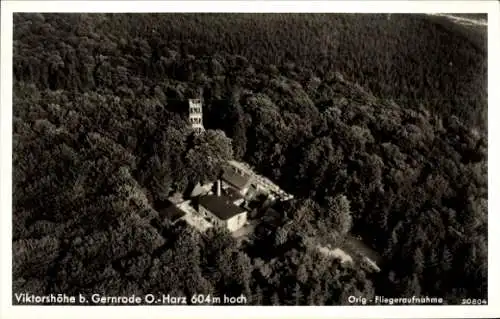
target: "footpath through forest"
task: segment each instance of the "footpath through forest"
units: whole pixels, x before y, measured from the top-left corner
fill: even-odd
[[[463,17],[452,15],[440,13],[432,13],[428,15],[441,16],[442,16],[447,18],[459,24],[468,25],[487,26],[487,20],[479,19],[475,19]]]

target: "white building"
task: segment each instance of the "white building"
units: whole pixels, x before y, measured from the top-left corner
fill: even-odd
[[[237,191],[244,197],[248,191],[252,181],[252,177],[251,175],[239,172],[234,169],[230,168],[225,168],[222,175],[221,179],[223,188],[231,188]]]
[[[198,210],[199,214],[209,221],[212,224],[217,227],[227,228],[229,231],[233,232],[239,229],[245,225],[247,221],[247,211],[240,207],[234,204],[232,199],[219,193],[219,194],[206,195],[199,198],[199,206]]]
[[[287,193],[269,179],[263,176],[256,174],[248,164],[231,160],[228,161],[229,167],[225,169],[222,178],[223,182],[232,187],[240,190],[243,195],[246,195],[249,189],[254,189],[256,193],[260,193],[265,194],[272,200],[278,199],[282,201],[287,201],[293,199],[293,195]]]

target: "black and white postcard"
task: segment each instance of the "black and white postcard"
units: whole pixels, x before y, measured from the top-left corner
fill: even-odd
[[[100,310],[121,317],[145,311],[173,318],[185,311],[191,315],[224,317],[263,314],[310,316],[316,315],[403,317],[495,316],[499,299],[493,292],[495,236],[492,219],[495,190],[488,178],[496,123],[492,120],[498,71],[492,48],[498,40],[487,32],[498,27],[498,3],[483,1],[409,3],[396,1],[383,4],[346,2],[179,2],[99,2],[67,1],[39,2],[6,1],[2,13],[2,83],[2,127],[2,222],[2,257],[5,292],[1,299],[12,314],[22,311],[44,317],[45,310],[100,318]]]

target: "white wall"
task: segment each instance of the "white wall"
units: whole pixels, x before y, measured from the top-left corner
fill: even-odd
[[[221,180],[221,184],[223,189],[227,189],[228,188],[234,189],[240,193],[243,197],[246,194],[249,188],[247,187],[246,187],[241,190],[237,189],[230,184],[226,182],[223,180]]]
[[[221,180],[221,185],[223,189],[232,188],[233,188],[232,186],[225,181],[223,180]]]
[[[244,201],[244,199],[242,198],[240,199],[238,199],[232,203],[236,204],[234,205],[240,206]]]
[[[245,196],[248,191],[248,187],[244,188],[240,191],[241,196],[242,195]]]
[[[199,210],[200,214],[205,217],[207,217],[214,226],[218,227],[222,227],[224,226],[224,222],[222,221],[216,216],[202,206],[200,204]]]
[[[200,206],[199,211],[202,216],[206,216],[214,226],[227,228],[230,231],[234,231],[242,227],[247,221],[247,212],[240,213],[225,221],[221,220],[216,216],[202,206]]]
[[[228,220],[226,221],[227,225],[227,228],[231,231],[235,231],[242,227],[247,221],[247,213],[245,212],[239,214],[234,216]]]

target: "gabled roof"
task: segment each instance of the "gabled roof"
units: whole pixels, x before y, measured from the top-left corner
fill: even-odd
[[[222,180],[223,180],[231,185],[236,188],[240,190],[248,186],[251,181],[251,176],[246,175],[242,175],[238,173],[233,169],[229,168],[225,168],[223,171]]]
[[[242,208],[235,205],[231,199],[226,196],[206,195],[199,198],[199,205],[202,206],[220,219],[223,220],[227,220],[246,211]]]
[[[186,213],[174,205],[172,202],[168,201],[159,201],[161,202],[157,202],[155,206],[161,218],[167,218],[173,222],[183,217]]]

